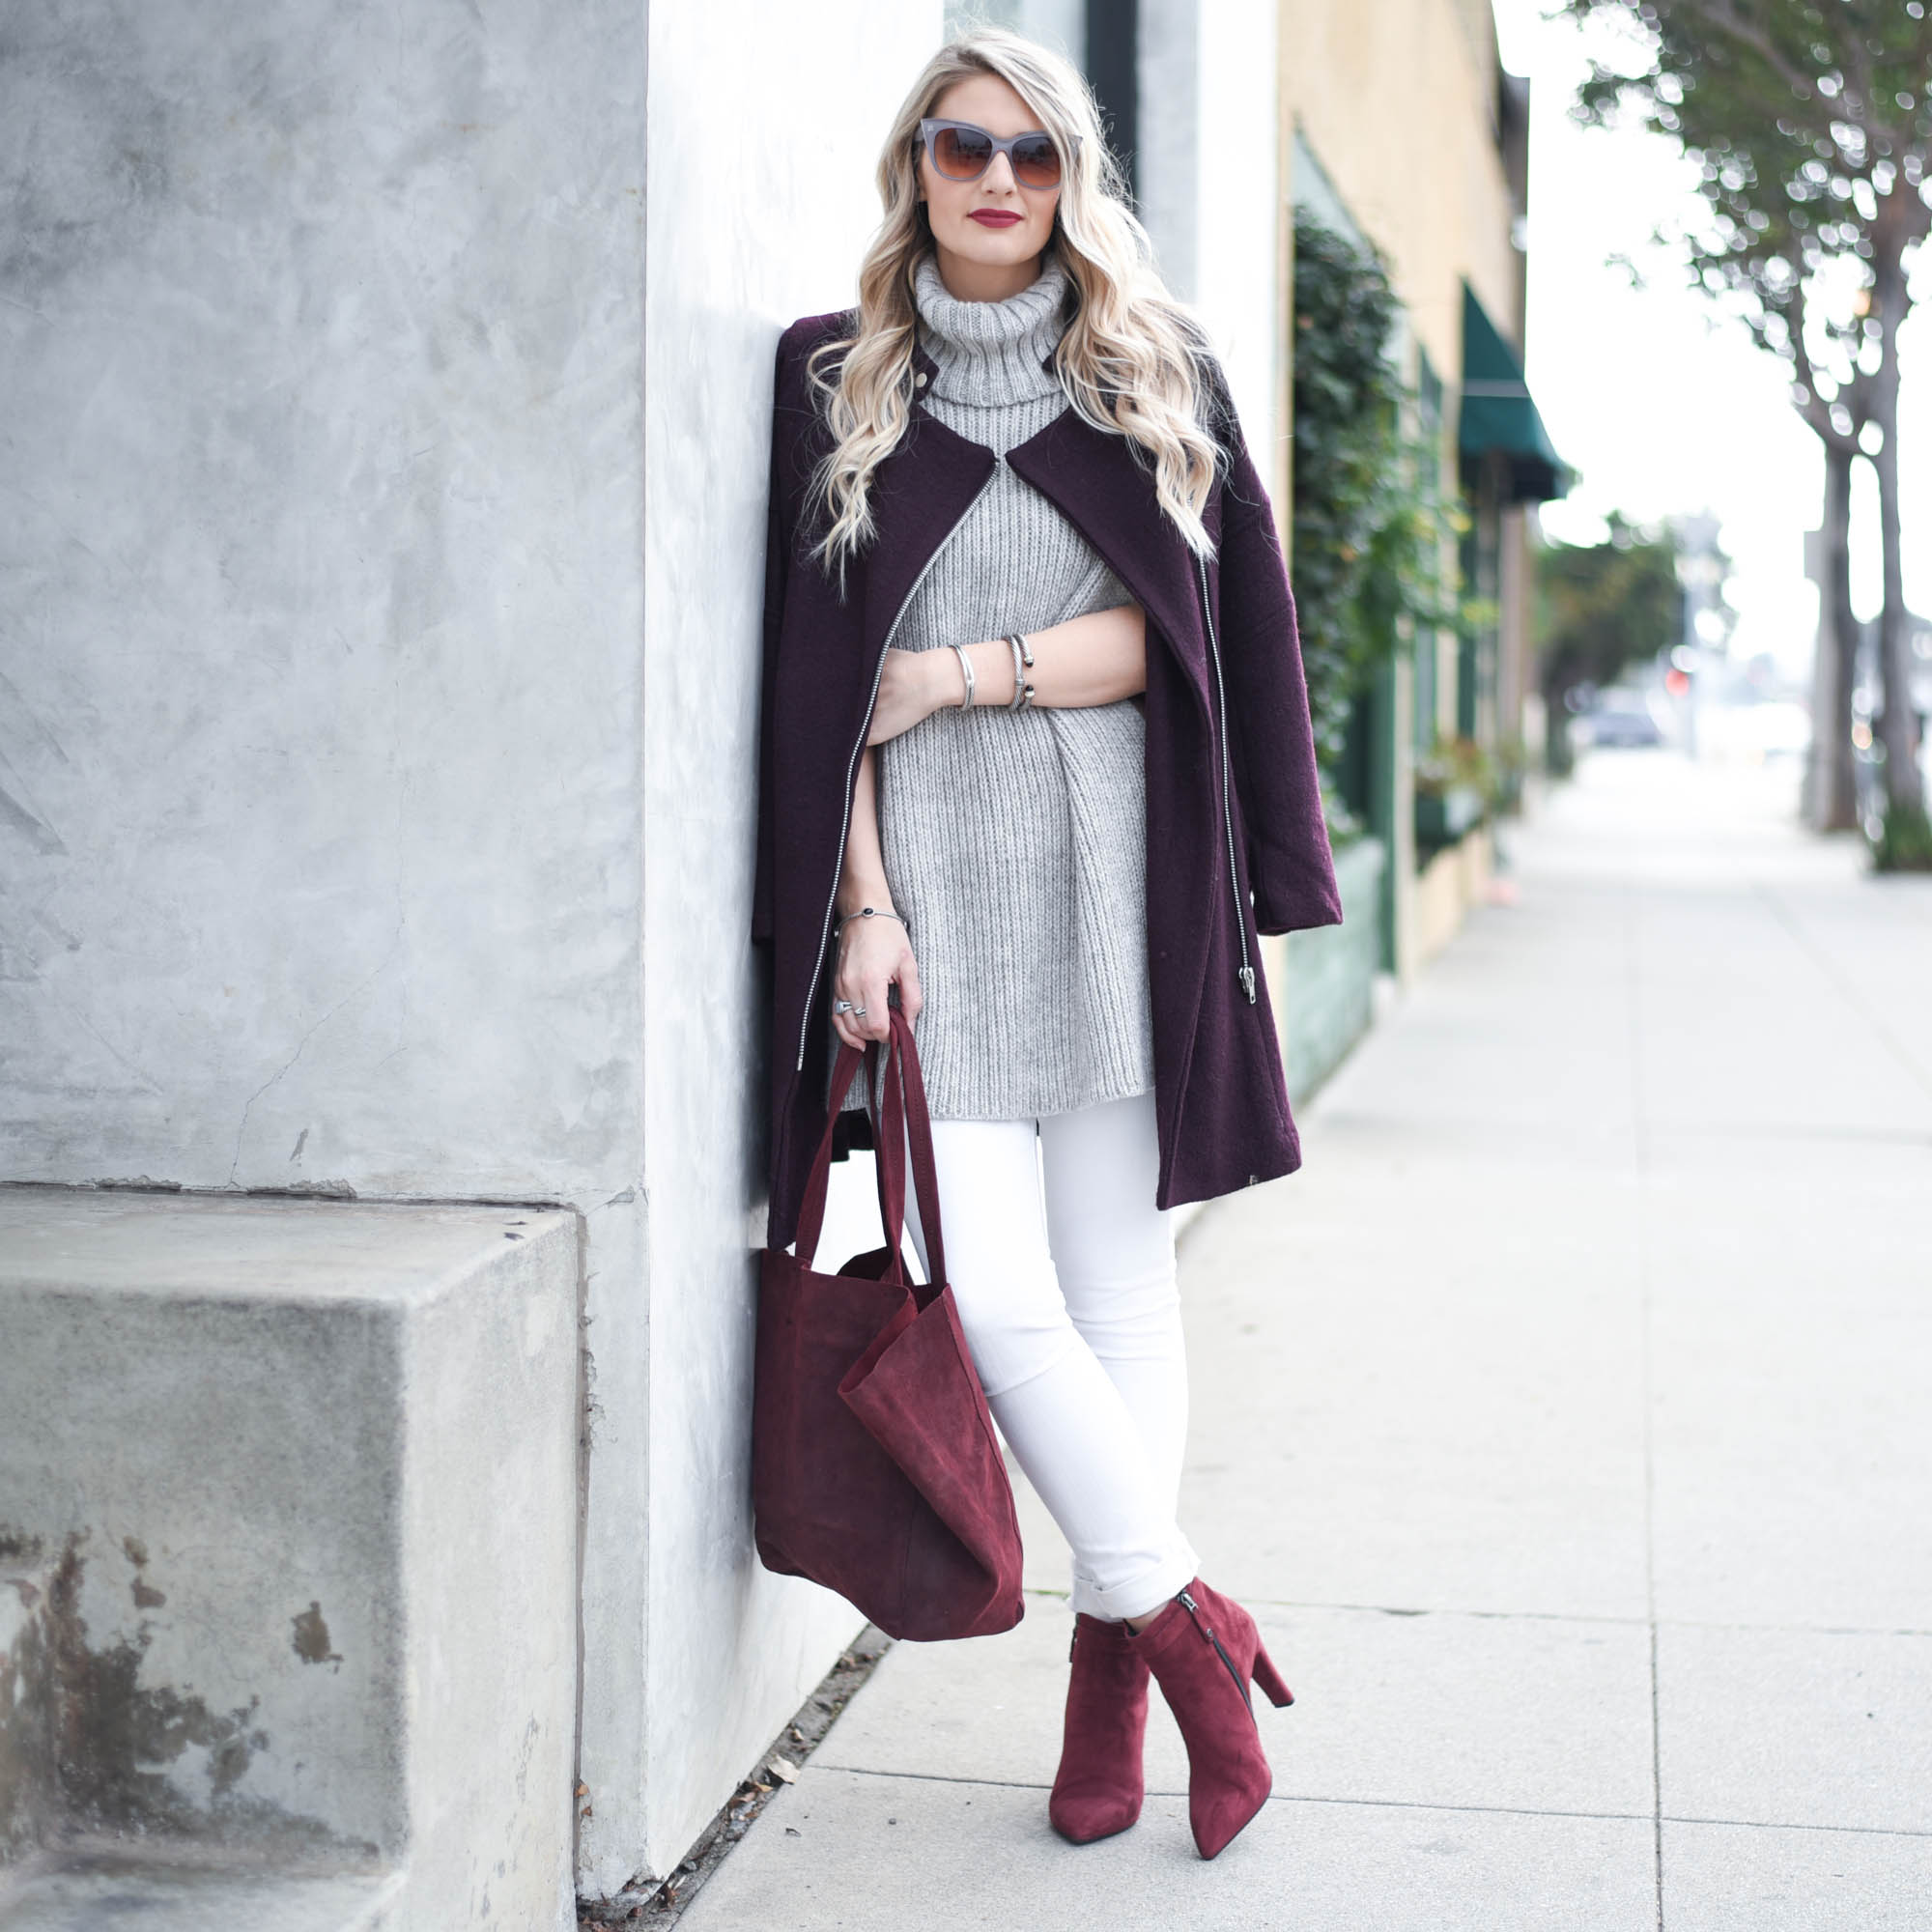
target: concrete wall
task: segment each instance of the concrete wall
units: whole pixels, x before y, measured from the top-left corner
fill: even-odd
[[[621,1552],[590,1551],[586,1625],[603,1708],[642,1714],[617,1660],[642,1647],[645,1503],[641,1007],[643,21],[633,0],[595,0],[560,14],[526,0],[480,14],[456,0],[420,0],[403,14],[339,0],[284,0],[248,11],[60,0],[10,34],[0,65],[0,420],[8,424],[0,581],[0,868],[13,915],[0,991],[0,1173],[11,1179],[568,1201],[589,1219],[604,1488],[626,1481],[631,1529]]]
[[[560,1931],[574,1923],[570,1857],[576,1699],[578,1218],[564,1212],[15,1186],[0,1188],[0,1921],[36,1925],[101,1922],[91,1913],[50,1911],[62,1851],[109,1851],[156,1865],[257,1865],[282,1873],[391,1870],[400,1880],[384,1924],[404,1932],[490,1923]],[[201,1925],[234,1923],[211,1906]]]
[[[166,1],[44,0],[11,25],[0,74],[0,421],[6,424],[0,642],[4,881],[14,911],[0,993],[0,1162],[14,1179],[147,1175],[197,1186],[300,1186],[389,1193],[594,1195],[634,1179],[639,1163],[638,949],[641,423],[636,331],[642,278],[640,23],[628,0],[550,13],[529,1],[479,15],[453,0],[423,0],[403,16],[340,0],[284,0],[240,13]]]
[[[278,0],[237,13],[166,0],[42,0],[0,29],[0,1179],[560,1201],[585,1214],[590,1467],[583,1585],[583,1879],[596,1891],[672,1861],[831,1657],[851,1613],[755,1570],[742,1479],[757,1178],[754,1008],[747,945],[755,640],[772,341],[790,316],[849,300],[879,130],[939,28],[939,4],[815,7],[594,0],[573,7]]]

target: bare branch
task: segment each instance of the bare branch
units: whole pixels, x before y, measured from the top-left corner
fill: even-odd
[[[1786,317],[1790,347],[1789,352],[1797,381],[1806,393],[1806,402],[1796,406],[1802,417],[1827,444],[1852,456],[1859,453],[1857,435],[1863,409],[1850,410],[1854,426],[1850,436],[1840,433],[1832,419],[1831,410],[1819,393],[1815,373],[1804,339],[1805,297],[1802,280],[1792,291],[1790,311]],[[1856,393],[1864,380],[1855,366],[1854,388]]]
[[[1688,10],[1712,27],[1728,35],[1733,41],[1752,48],[1800,97],[1808,99],[1817,95],[1816,78],[1792,63],[1759,25],[1741,16],[1730,0],[1690,0]]]

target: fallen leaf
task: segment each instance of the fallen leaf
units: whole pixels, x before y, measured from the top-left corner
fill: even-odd
[[[794,1783],[798,1776],[798,1767],[783,1755],[775,1755],[770,1762],[770,1770],[773,1775],[788,1784]]]

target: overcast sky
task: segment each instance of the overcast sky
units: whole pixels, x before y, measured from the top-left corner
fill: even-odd
[[[1557,450],[1583,475],[1569,499],[1544,506],[1544,530],[1558,541],[1597,541],[1611,508],[1638,520],[1708,508],[1720,518],[1735,572],[1728,595],[1741,615],[1733,650],[1773,653],[1794,672],[1810,662],[1817,602],[1804,575],[1803,532],[1818,524],[1824,472],[1817,440],[1791,409],[1782,363],[1753,348],[1744,330],[1684,286],[1683,271],[1648,242],[1653,229],[1694,199],[1689,170],[1664,142],[1637,131],[1582,130],[1568,117],[1568,103],[1588,64],[1584,43],[1572,25],[1544,19],[1545,0],[1494,0],[1504,67],[1532,78],[1527,379]],[[1902,489],[1907,534],[1906,595],[1917,611],[1932,613],[1932,264],[1923,254],[1913,283],[1920,303],[1903,338]],[[1869,464],[1860,464],[1855,500],[1855,602],[1867,616],[1879,604],[1875,498]],[[1620,252],[1639,262],[1649,286],[1640,293],[1605,259]]]

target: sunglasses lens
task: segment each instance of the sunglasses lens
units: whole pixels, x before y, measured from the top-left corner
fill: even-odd
[[[992,151],[989,140],[978,130],[958,128],[948,128],[939,130],[933,145],[933,160],[938,171],[948,178],[961,181],[975,179],[987,168]]]
[[[1057,185],[1061,178],[1061,162],[1058,150],[1051,138],[1043,134],[1022,139],[1012,151],[1011,157],[1015,179],[1025,186],[1042,188]]]

